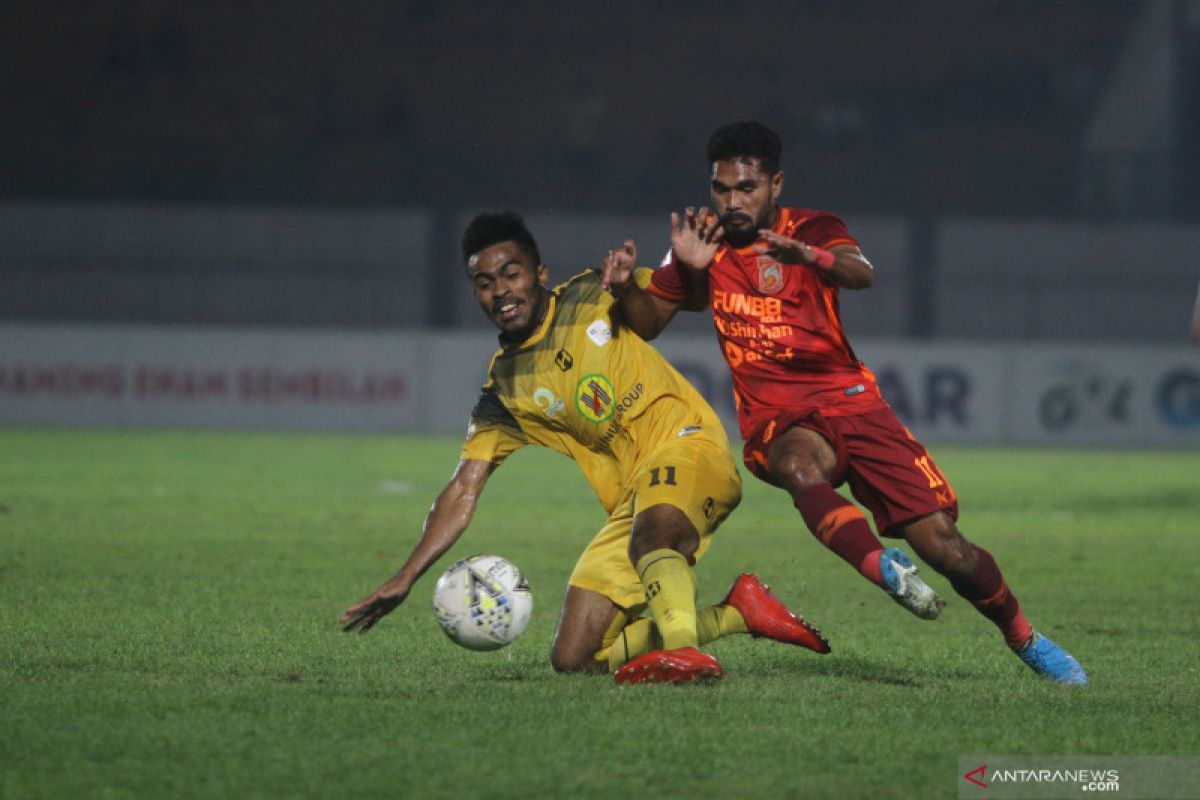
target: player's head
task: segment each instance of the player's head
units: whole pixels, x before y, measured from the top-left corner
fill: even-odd
[[[462,251],[467,274],[473,285],[476,298],[485,314],[513,342],[526,339],[543,319],[547,307],[549,274],[540,257],[536,242],[520,215],[511,211],[481,213],[471,220],[463,234]]]
[[[708,140],[707,155],[711,170],[711,191],[713,205],[721,219],[727,241],[738,248],[753,243],[760,228],[768,228],[775,221],[784,174],[780,168],[781,140],[776,132],[762,123],[750,120],[727,123],[715,129]]]

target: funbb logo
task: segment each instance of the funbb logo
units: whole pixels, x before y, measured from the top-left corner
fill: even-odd
[[[782,314],[782,302],[780,298],[747,295],[742,293],[719,290],[713,290],[711,304],[713,310],[739,316],[748,317],[775,319]]]

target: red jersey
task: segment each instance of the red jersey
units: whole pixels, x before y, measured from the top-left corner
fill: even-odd
[[[769,409],[813,409],[827,416],[857,414],[887,407],[872,372],[856,357],[844,333],[839,314],[838,288],[825,280],[815,267],[782,264],[749,248],[736,249],[726,245],[720,248],[709,268],[709,304],[725,358],[731,370],[743,437],[749,436],[749,428]],[[781,208],[774,231],[822,249],[847,244],[858,246],[843,221],[832,213],[803,209]],[[671,302],[683,302],[686,287],[672,250],[654,275],[648,290]]]

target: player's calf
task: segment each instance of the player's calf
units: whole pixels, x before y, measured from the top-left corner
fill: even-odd
[[[597,654],[609,646],[628,623],[625,613],[606,596],[574,585],[568,587],[562,608],[550,655],[551,666],[558,672],[581,672],[608,671],[607,661],[597,659]]]

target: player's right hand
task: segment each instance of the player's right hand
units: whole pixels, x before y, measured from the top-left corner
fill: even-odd
[[[718,217],[710,213],[707,207],[701,207],[698,211],[693,207],[687,207],[681,219],[679,213],[671,212],[671,237],[672,247],[676,260],[688,266],[698,269],[707,269],[715,256],[723,240],[724,232]]]
[[[767,255],[783,264],[800,265],[811,265],[814,261],[812,247],[804,242],[793,239],[768,229],[759,230],[759,236],[766,244],[757,244],[752,248],[758,253]]]
[[[625,240],[622,248],[609,251],[607,256],[603,259],[600,272],[602,288],[615,296],[619,296],[623,290],[631,287],[636,266],[636,247],[633,240]]]
[[[409,587],[398,585],[393,579],[387,582],[366,598],[345,610],[339,618],[339,622],[343,624],[342,632],[351,632],[366,633],[381,619],[401,604],[409,593]]]

